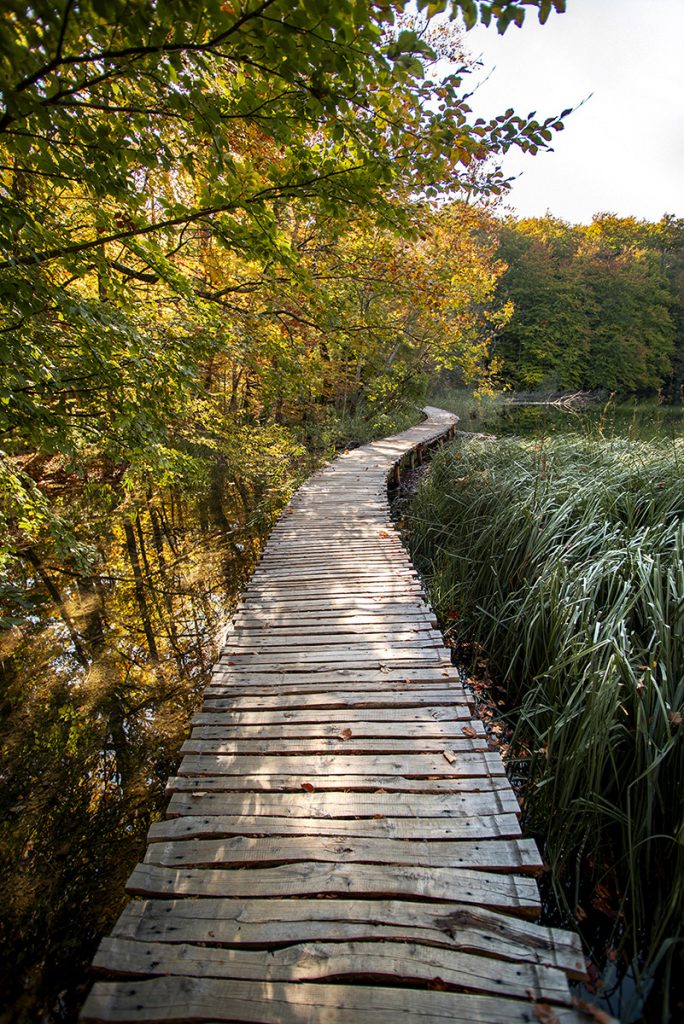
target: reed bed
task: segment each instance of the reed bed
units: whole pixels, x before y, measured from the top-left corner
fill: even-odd
[[[432,601],[455,639],[486,655],[492,675],[505,685],[513,728],[509,765],[522,784],[525,825],[541,839],[558,900],[581,920],[592,903],[606,921],[603,936],[612,956],[637,969],[644,987],[656,972],[663,1000],[658,1016],[668,1020],[670,980],[681,947],[684,912],[684,484],[684,447],[680,441],[646,442],[555,435],[544,440],[471,440],[443,449],[434,459],[430,474],[414,496],[408,516],[409,540],[416,562],[428,578]]]

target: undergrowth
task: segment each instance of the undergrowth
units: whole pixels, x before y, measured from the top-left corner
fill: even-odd
[[[523,782],[524,826],[541,838],[557,897],[581,924],[586,900],[603,913],[608,952],[640,975],[644,987],[657,972],[662,1000],[655,1019],[668,1020],[672,973],[681,950],[684,909],[684,495],[682,443],[553,436],[542,441],[474,439],[440,451],[409,509],[410,544],[416,561],[429,580],[432,602],[454,638],[487,657],[491,671],[506,687],[514,727],[510,767]]]

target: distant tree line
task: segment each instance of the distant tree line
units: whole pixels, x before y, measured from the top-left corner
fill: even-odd
[[[508,267],[498,284],[498,304],[510,303],[513,311],[496,336],[493,353],[506,383],[519,389],[603,388],[624,393],[652,393],[660,390],[670,400],[678,396],[684,383],[684,220],[665,215],[658,223],[601,213],[588,225],[571,225],[548,214],[542,218],[504,221],[500,235],[499,257]]]

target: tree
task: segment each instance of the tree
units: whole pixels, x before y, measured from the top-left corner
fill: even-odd
[[[529,388],[605,388],[622,392],[657,391],[671,375],[675,331],[671,314],[676,296],[663,271],[663,256],[658,254],[659,227],[643,221],[601,213],[587,226],[572,227],[552,217],[509,222],[502,229],[500,254],[509,267],[500,284],[499,299],[512,301],[516,309],[510,321],[498,337],[496,350],[504,362],[504,373],[514,385]]]
[[[28,8],[13,2],[6,12],[0,47],[0,197],[3,227],[0,242],[0,301],[3,344],[0,437],[11,462],[5,462],[6,525],[51,517],[39,490],[11,464],[12,454],[34,450],[65,455],[69,468],[82,473],[93,459],[167,467],[173,446],[169,435],[192,394],[203,389],[204,367],[241,344],[240,363],[253,359],[244,349],[246,334],[274,339],[282,314],[233,302],[255,280],[266,282],[300,273],[288,222],[342,222],[355,209],[367,211],[384,227],[407,231],[417,190],[429,198],[473,187],[470,166],[514,144],[530,150],[546,145],[560,122],[518,119],[511,110],[490,122],[471,121],[461,85],[466,68],[439,77],[433,68],[439,56],[457,56],[453,34],[429,31],[431,17],[446,5],[429,4],[421,22],[402,22],[403,0],[340,0],[322,18],[317,0],[180,3],[176,0],[40,1]],[[523,4],[454,4],[470,23],[475,14],[496,19],[500,28],[523,17]],[[497,193],[503,185],[495,172],[479,181],[478,189]],[[213,266],[234,271],[212,285]],[[539,0],[539,14],[546,18],[551,5]]]

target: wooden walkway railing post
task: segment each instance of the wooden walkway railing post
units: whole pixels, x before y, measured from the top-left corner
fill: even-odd
[[[347,453],[315,474],[294,497],[272,534],[246,591],[186,744],[177,776],[169,780],[167,819],[150,827],[148,851],[128,882],[132,898],[95,958],[95,967],[108,978],[95,983],[81,1016],[87,1022],[251,1022],[255,1024],[403,1024],[577,1022],[586,1018],[572,1006],[567,979],[585,973],[578,937],[534,923],[542,908],[535,876],[543,869],[538,849],[520,833],[517,800],[458,679],[417,575],[391,521],[387,499],[387,479],[455,431],[455,416],[428,408],[426,421],[411,430]]]

